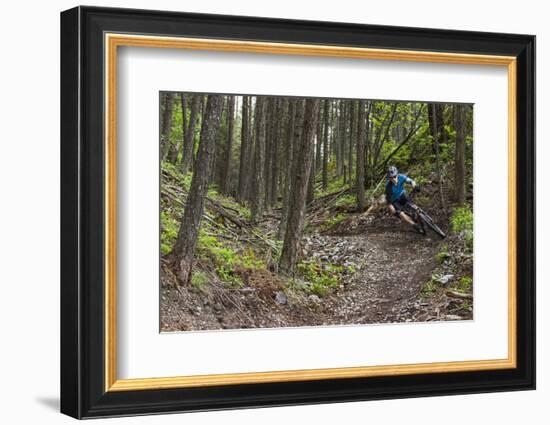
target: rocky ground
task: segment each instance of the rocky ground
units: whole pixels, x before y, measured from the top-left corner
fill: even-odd
[[[213,283],[206,289],[178,287],[168,265],[163,263],[161,275],[161,331],[279,327],[432,321],[447,320],[467,320],[473,317],[471,293],[465,295],[452,290],[462,275],[471,275],[472,258],[461,251],[461,239],[452,236],[442,242],[435,234],[421,236],[395,218],[378,209],[371,214],[350,214],[348,218],[325,232],[314,231],[304,237],[302,256],[344,266],[347,274],[338,287],[324,296],[290,290],[281,278],[266,270],[247,276],[243,287],[230,289]],[[440,254],[443,248],[445,256]]]

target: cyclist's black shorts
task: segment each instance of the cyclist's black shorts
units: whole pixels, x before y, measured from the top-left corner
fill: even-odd
[[[401,196],[391,203],[394,207],[397,215],[401,214],[400,213],[406,205],[408,205],[411,201],[408,195],[404,192],[400,195]]]

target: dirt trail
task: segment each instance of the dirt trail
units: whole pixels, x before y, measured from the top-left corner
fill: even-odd
[[[266,275],[249,282],[241,289],[226,289],[214,286],[205,293],[189,287],[177,289],[171,284],[163,284],[161,290],[161,331],[284,327],[426,321],[433,320],[455,320],[460,317],[446,314],[449,301],[438,297],[422,298],[421,291],[424,284],[429,281],[437,266],[435,258],[442,242],[436,235],[422,236],[414,232],[410,226],[401,223],[393,217],[383,216],[376,218],[355,216],[332,229],[330,234],[314,234],[305,237],[303,255],[307,257],[318,257],[323,261],[345,266],[351,266],[356,270],[344,279],[345,284],[323,297],[312,295],[293,296],[290,292],[280,298],[283,290],[278,285],[276,276],[266,271]],[[161,277],[165,283],[176,278],[164,267]]]
[[[347,280],[346,285],[324,300],[322,309],[326,315],[326,324],[399,322],[416,320],[417,313],[428,305],[420,300],[420,289],[429,280],[435,265],[435,254],[438,249],[439,241],[431,237],[424,237],[414,232],[411,227],[397,222],[391,217],[344,232],[356,234],[341,235],[334,232],[330,235],[315,236],[309,239],[305,248],[313,254],[333,263],[353,266],[356,271]]]

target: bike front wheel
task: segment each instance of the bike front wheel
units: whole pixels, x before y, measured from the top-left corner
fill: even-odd
[[[425,225],[426,225],[439,236],[443,239],[447,236],[446,235],[433,220],[430,216],[423,211],[422,210],[418,212],[418,214],[419,218],[423,221]]]

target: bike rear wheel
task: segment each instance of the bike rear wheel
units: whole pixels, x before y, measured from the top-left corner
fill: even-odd
[[[419,218],[423,221],[425,225],[426,225],[439,236],[443,239],[447,236],[446,235],[433,220],[430,216],[423,211],[422,210],[418,212],[418,214]]]

